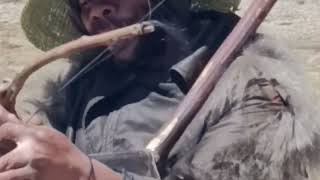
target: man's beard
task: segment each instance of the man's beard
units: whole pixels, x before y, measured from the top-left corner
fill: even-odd
[[[113,62],[118,65],[124,67],[128,67],[128,66],[132,67],[143,66],[147,64],[154,64],[158,62],[161,58],[166,50],[166,42],[162,40],[164,36],[163,32],[157,32],[143,36],[134,39],[121,41],[115,44],[112,49],[113,58]]]
[[[143,43],[141,42],[143,38],[135,38],[137,37],[130,39],[121,40],[111,45],[111,49],[112,53],[115,58],[120,63],[129,64],[140,54],[141,48],[139,48]],[[98,34],[111,31],[120,28],[131,25],[138,22],[137,21],[138,17],[117,17],[111,16],[106,19],[97,19],[91,24],[93,29],[92,34]]]
[[[189,39],[185,33],[183,32],[183,28],[179,28],[174,25],[167,24],[163,24],[160,26],[167,26],[159,28],[154,32],[140,37],[136,39],[136,43],[132,52],[129,57],[127,56],[124,60],[118,57],[114,58],[121,63],[127,65],[155,67],[157,66],[168,65],[175,62],[168,62],[171,61],[177,61],[177,59],[173,60],[170,60],[172,56],[181,57],[191,53],[191,45]],[[122,45],[126,46],[130,43],[119,43],[119,49]],[[126,50],[125,46],[123,49]]]

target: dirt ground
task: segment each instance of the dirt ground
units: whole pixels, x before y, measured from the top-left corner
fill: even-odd
[[[320,0],[279,0],[275,7],[259,31],[266,33],[286,43],[293,51],[295,57],[305,60],[317,52],[320,52]],[[3,79],[12,77],[25,66],[33,61],[40,52],[29,43],[25,37],[20,27],[19,18],[21,12],[27,0],[0,0],[0,74],[0,80]],[[62,70],[67,68],[67,64],[63,62],[58,62],[43,69],[35,75],[32,78],[27,84],[20,97],[18,103],[18,108],[21,113],[31,113],[34,109],[29,106],[25,106],[25,100],[29,97],[38,97],[41,93],[41,88],[43,84],[43,80],[47,78],[55,78]],[[243,0],[240,9],[239,14],[242,14],[245,9],[252,0]]]
[[[34,47],[26,38],[20,26],[20,15],[27,0],[0,0],[0,70],[0,81],[7,79],[11,79],[26,66],[32,63],[42,52]],[[17,104],[17,109],[19,114],[22,114],[22,116],[31,114],[36,110],[29,102],[30,97],[35,98],[42,97],[42,88],[45,81],[50,78],[56,79],[59,75],[61,71],[62,73],[68,66],[68,62],[60,61],[42,69],[30,78],[19,96]]]

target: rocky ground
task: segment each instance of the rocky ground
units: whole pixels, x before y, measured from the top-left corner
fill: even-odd
[[[317,52],[320,52],[320,0],[279,0],[279,1],[266,21],[260,31],[271,35],[287,43],[290,48],[294,50],[295,57],[305,60]],[[26,65],[31,63],[40,52],[29,43],[24,36],[19,24],[19,17],[23,7],[27,0],[0,0],[0,74],[0,79],[9,78],[14,76],[18,72]],[[29,81],[18,102],[21,112],[29,113],[33,111],[32,109],[23,105],[23,101],[26,97],[39,96],[40,91],[42,84],[42,79],[50,77],[56,77],[61,68],[66,68],[66,63],[57,63],[43,69],[40,73],[38,73]],[[252,0],[243,0],[240,9],[239,14],[242,14],[245,9]]]

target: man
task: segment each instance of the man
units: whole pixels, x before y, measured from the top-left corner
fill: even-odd
[[[214,11],[193,13],[189,11],[190,1],[168,1],[152,13],[148,13],[150,9],[157,7],[158,1],[136,0],[70,0],[72,24],[80,34],[96,34],[137,22],[147,14],[152,19],[170,25],[162,31],[142,38],[119,42],[109,56],[95,68],[81,76],[63,91],[54,92],[60,94],[45,110],[53,127],[66,134],[72,143],[62,134],[52,129],[23,125],[12,115],[1,109],[0,114],[1,119],[0,140],[15,140],[16,148],[0,158],[0,180],[27,179],[45,180],[66,179],[70,180],[103,179],[117,180],[122,179],[141,179],[145,180],[166,179],[170,180],[183,179],[210,180],[231,179],[310,179],[317,178],[318,158],[319,122],[316,118],[312,98],[308,98],[308,89],[301,79],[299,68],[280,50],[267,40],[256,38],[254,43],[227,70],[194,120],[179,140],[162,165],[156,166],[152,155],[144,150],[145,145],[152,139],[162,125],[169,120],[176,108],[190,88],[208,59],[237,22],[238,18],[231,13],[222,14]],[[65,1],[57,1],[31,0],[23,17],[25,30],[30,40],[42,49],[61,43],[61,39],[67,39],[76,33],[70,30],[60,31],[61,27],[67,29],[71,23],[63,21],[66,17]],[[88,63],[96,53],[91,52],[79,57],[73,57],[81,63],[75,64],[69,75],[62,83],[66,82]],[[42,13],[33,8],[37,4]],[[38,27],[32,27],[33,21]],[[304,87],[302,92],[299,87]]]

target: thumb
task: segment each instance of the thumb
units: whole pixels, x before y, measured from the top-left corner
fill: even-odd
[[[13,114],[8,112],[1,104],[0,107],[0,126],[5,123],[8,122],[19,122],[18,118]]]
[[[8,122],[9,123],[4,123],[4,124],[0,126],[0,142],[2,142],[8,140],[13,141],[17,143],[25,133],[26,129],[23,125],[18,123]]]
[[[17,144],[17,140],[18,140],[21,132],[18,131],[21,131],[18,124],[14,125],[14,123],[6,123],[1,126],[0,127],[0,156],[6,154],[16,148]]]
[[[8,140],[2,140],[4,141],[0,141],[0,162],[2,157],[2,156],[8,153],[17,147],[17,144],[15,142]]]

